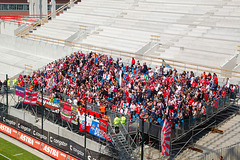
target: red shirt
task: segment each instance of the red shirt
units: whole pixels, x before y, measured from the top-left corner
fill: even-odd
[[[227,94],[225,90],[222,91],[222,96],[225,97],[226,95]]]
[[[138,104],[136,108],[136,113],[140,113],[140,106]]]
[[[131,99],[132,98],[128,97],[126,98],[126,99],[129,104]]]
[[[114,105],[112,105],[112,110],[115,111],[116,111],[116,106]]]
[[[216,76],[214,79],[214,83],[218,83],[218,78]]]

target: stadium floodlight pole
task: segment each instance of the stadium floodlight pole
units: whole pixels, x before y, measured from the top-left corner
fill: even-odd
[[[142,117],[142,127],[141,125],[142,129],[142,138],[141,151],[141,160],[143,160],[144,150],[144,120]]]
[[[8,115],[8,74],[6,74],[6,87],[5,85],[6,91],[6,112]]]
[[[84,101],[85,107],[85,115],[84,128],[84,160],[87,160],[86,152],[87,154],[86,149],[86,123],[87,125],[86,120],[86,115],[87,105],[86,100]]]
[[[43,85],[41,89],[42,90],[41,93],[42,102],[41,109],[42,107],[41,120],[42,118],[41,122],[42,124],[41,125],[42,129],[41,127],[42,131],[42,136],[43,134],[43,118],[44,112],[43,99]]]

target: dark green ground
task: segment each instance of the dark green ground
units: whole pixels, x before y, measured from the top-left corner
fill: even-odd
[[[15,160],[40,160],[42,159],[38,157],[23,149],[5,140],[1,138],[0,139],[0,160],[10,160],[8,159]],[[5,156],[9,158],[7,158],[3,157]],[[16,154],[20,154],[22,155],[17,155]],[[13,156],[15,155],[16,155],[17,156]],[[2,156],[3,154],[4,156]]]

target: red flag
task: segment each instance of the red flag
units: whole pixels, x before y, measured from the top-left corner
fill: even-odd
[[[102,131],[107,132],[108,124],[107,122],[101,119],[99,119],[99,129],[104,130]]]
[[[170,146],[171,129],[171,127],[167,119],[165,119],[162,129],[161,136],[161,147],[162,155],[167,156],[169,156]]]
[[[25,89],[25,96],[24,103],[34,105],[36,105],[37,101],[37,92],[29,89]]]

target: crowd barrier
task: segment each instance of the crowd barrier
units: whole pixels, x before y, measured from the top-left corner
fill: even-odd
[[[36,126],[33,125],[27,122],[13,116],[0,112],[0,131],[36,149],[56,159],[63,160],[61,159],[75,160],[79,159],[80,160],[84,159],[84,147],[80,145],[69,139],[60,136],[50,132],[43,130],[43,131]],[[86,157],[90,160],[103,160],[114,159],[108,156],[88,149],[86,149]]]
[[[230,92],[226,97],[217,99],[214,99],[213,102],[209,103],[203,103],[206,109],[206,114],[203,114],[201,113],[191,117],[188,119],[183,119],[179,121],[181,122],[175,125],[172,125],[171,134],[171,138],[175,139],[179,137],[199,124],[205,120],[209,118],[215,114],[223,110],[231,104],[231,99],[233,103],[234,102],[237,94],[239,93],[237,92]],[[160,140],[161,138],[161,132],[162,128],[160,125],[156,125],[152,123],[148,122],[144,122],[144,133],[147,134],[148,134]],[[142,121],[140,120],[135,121],[137,122],[131,123],[129,130],[132,131],[133,131],[137,128],[139,128],[140,131],[142,131],[141,125],[142,127]]]

